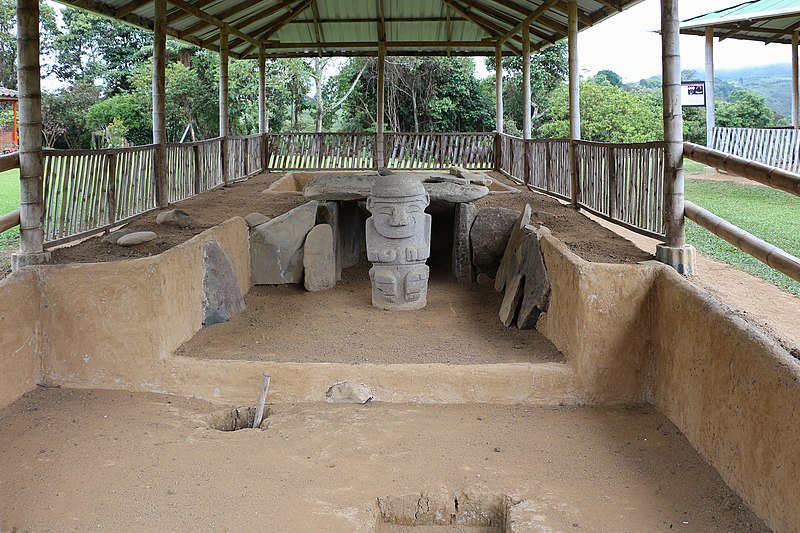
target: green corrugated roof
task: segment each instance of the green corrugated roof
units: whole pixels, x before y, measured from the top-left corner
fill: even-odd
[[[385,41],[388,55],[493,55],[497,39],[517,30],[504,44],[504,51],[511,55],[522,50],[521,33],[517,27],[529,15],[537,11],[538,16],[529,24],[532,49],[538,50],[567,36],[567,0],[167,0],[168,35],[211,50],[218,50],[222,28],[228,30],[231,55],[236,58],[257,58],[258,47],[263,42],[270,57],[333,55],[343,56],[376,55],[379,41]],[[147,29],[153,29],[153,0],[57,0],[64,3]],[[578,0],[579,29],[588,28],[643,0]]]
[[[767,43],[773,42],[786,43],[791,43],[791,34],[800,27],[800,0],[754,0],[685,20],[681,24],[681,33],[685,34],[704,35],[706,26],[713,28],[715,37],[761,41]]]

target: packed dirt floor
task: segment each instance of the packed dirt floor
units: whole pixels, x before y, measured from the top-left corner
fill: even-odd
[[[367,263],[343,270],[343,278],[332,290],[308,293],[302,286],[255,286],[246,297],[246,310],[229,321],[204,328],[178,351],[179,355],[218,359],[242,359],[278,362],[379,363],[431,363],[470,364],[562,361],[562,357],[553,344],[536,330],[522,331],[504,327],[497,316],[502,297],[491,285],[459,286],[449,273],[449,269],[432,268],[427,307],[412,313],[394,313],[371,306],[371,290]]]
[[[83,391],[39,388],[0,412],[0,529],[4,531],[179,531],[376,532],[378,497],[428,494],[433,498],[488,498],[497,494],[528,501],[535,509],[535,531],[683,531],[690,532],[767,531],[667,419],[653,410],[556,409],[478,405],[451,406],[298,404],[273,406],[266,430],[216,431],[207,427],[208,415],[221,407],[199,401],[163,395],[107,391]]]

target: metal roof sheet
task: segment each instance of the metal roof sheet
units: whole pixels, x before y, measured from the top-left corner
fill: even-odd
[[[724,9],[711,12],[685,20],[681,24],[681,34],[704,35],[706,26],[713,28],[714,35],[722,39],[730,38],[766,42],[791,43],[792,33],[800,28],[800,0],[753,0]]]
[[[376,55],[380,41],[385,42],[388,55],[493,55],[497,39],[504,41],[504,54],[519,54],[522,48],[521,29],[524,19],[535,13],[529,24],[532,50],[538,50],[566,37],[567,0],[167,0],[167,31],[169,36],[212,50],[218,50],[220,33],[228,31],[230,54],[236,58],[257,58],[259,45],[264,44],[268,57],[282,57],[328,55]],[[152,0],[58,0],[63,3],[147,29],[152,30],[154,11]],[[643,0],[579,0],[579,30],[586,29]]]

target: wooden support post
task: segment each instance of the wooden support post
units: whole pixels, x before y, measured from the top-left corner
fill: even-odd
[[[683,127],[682,111],[680,94],[681,72],[680,57],[678,0],[661,0],[662,73],[663,111],[665,149],[664,167],[664,219],[665,243],[657,247],[657,259],[672,266],[681,274],[691,274],[694,269],[694,248],[685,244],[684,213]]]
[[[715,126],[715,104],[714,97],[715,93],[714,72],[714,55],[713,51],[714,45],[713,43],[714,35],[713,27],[705,27],[705,72],[706,88],[705,86],[707,134],[706,146],[713,149],[713,134]]]
[[[116,181],[117,157],[117,153],[111,153],[107,155],[107,179],[106,204],[108,211],[108,223],[114,223],[117,219],[117,204]]]
[[[153,162],[155,188],[157,205],[161,207],[167,206],[169,202],[167,165],[166,160],[166,151],[167,137],[166,133],[165,92],[166,44],[166,0],[154,0],[154,36],[152,93],[153,101],[153,141],[157,146]]]
[[[792,33],[792,118],[792,124],[795,129],[800,128],[800,83],[798,80],[799,69],[798,54],[798,30]]]
[[[12,270],[49,261],[50,253],[43,250],[44,233],[43,228],[44,207],[43,196],[43,171],[41,99],[39,49],[40,45],[39,24],[39,0],[17,0],[17,44],[18,48],[17,67],[19,107],[19,150],[20,182],[20,243],[19,252],[12,257]]]
[[[220,49],[219,53],[220,59],[219,84],[219,134],[222,138],[221,143],[221,175],[224,186],[228,186],[230,179],[228,144],[229,130],[229,109],[228,80],[229,55],[228,46],[228,33],[223,29],[220,33]]]
[[[496,131],[499,133],[503,133],[504,129],[503,118],[504,113],[503,104],[503,78],[502,55],[502,45],[498,43],[495,50],[495,69],[496,73],[495,77],[496,93]]]
[[[196,144],[192,146],[192,152],[194,168],[193,183],[193,189],[192,194],[195,195],[199,194],[201,191],[201,187],[202,167],[200,153],[200,146]]]
[[[576,141],[581,139],[580,104],[579,70],[578,57],[578,23],[577,0],[569,0],[568,7],[568,59],[569,81],[569,111],[570,133],[570,159],[571,203],[577,210],[581,195],[580,191],[579,170]]]
[[[527,24],[522,28],[523,48],[523,104],[522,108],[523,118],[523,139],[531,139],[531,96],[530,73],[530,56],[531,52],[529,26]]]
[[[618,209],[617,205],[618,189],[618,184],[615,155],[615,151],[613,147],[608,147],[606,150],[606,158],[608,166],[608,216],[613,219],[618,219]]]
[[[378,64],[376,116],[376,165],[378,169],[382,168],[386,166],[385,155],[384,128],[384,79],[386,50],[385,43],[381,42],[379,45]]]
[[[261,168],[262,173],[267,170],[266,145],[267,122],[266,118],[267,114],[266,105],[266,82],[265,78],[266,62],[266,54],[265,45],[262,43],[259,48],[258,68],[259,68],[258,82],[259,86],[259,103],[258,107],[259,117],[259,131],[260,135],[259,139]]]

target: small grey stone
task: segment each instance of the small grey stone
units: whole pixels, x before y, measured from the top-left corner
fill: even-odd
[[[259,225],[269,221],[272,218],[257,212],[253,212],[245,216],[244,218],[249,228],[252,228]]]
[[[304,270],[304,288],[309,291],[319,291],[333,288],[336,283],[336,268],[334,255],[333,234],[331,226],[327,224],[320,224],[310,230],[306,237],[304,248],[303,264]]]
[[[133,233],[135,231],[127,228],[123,228],[113,232],[107,235],[101,239],[101,242],[106,243],[112,244],[116,244],[117,242],[122,236]]]
[[[556,215],[552,213],[547,211],[534,211],[533,213],[532,211],[532,216],[538,218],[546,218],[553,217]]]
[[[331,386],[326,393],[326,401],[332,403],[355,403],[364,404],[373,399],[374,393],[370,388],[359,382],[347,381],[340,381]]]
[[[159,225],[167,225],[176,226],[181,228],[185,228],[192,225],[192,219],[187,212],[177,209],[171,209],[173,210],[162,211],[157,215],[156,222]]]
[[[493,284],[494,280],[491,277],[484,273],[479,273],[476,278],[476,281],[478,285],[482,285]]]
[[[151,231],[143,231],[139,232],[134,232],[124,235],[117,240],[116,244],[120,246],[127,247],[133,246],[151,241],[157,238],[157,234]]]
[[[503,208],[486,208],[479,210],[470,232],[473,262],[477,273],[482,272],[494,277],[499,266],[510,236],[513,226],[519,215],[519,211]]]
[[[469,180],[460,177],[444,174],[431,174],[425,181],[425,183],[453,183],[459,185],[466,186],[470,184]]]
[[[379,169],[378,173],[379,175],[384,176],[393,175],[394,173],[391,169],[384,167],[383,167]]]

